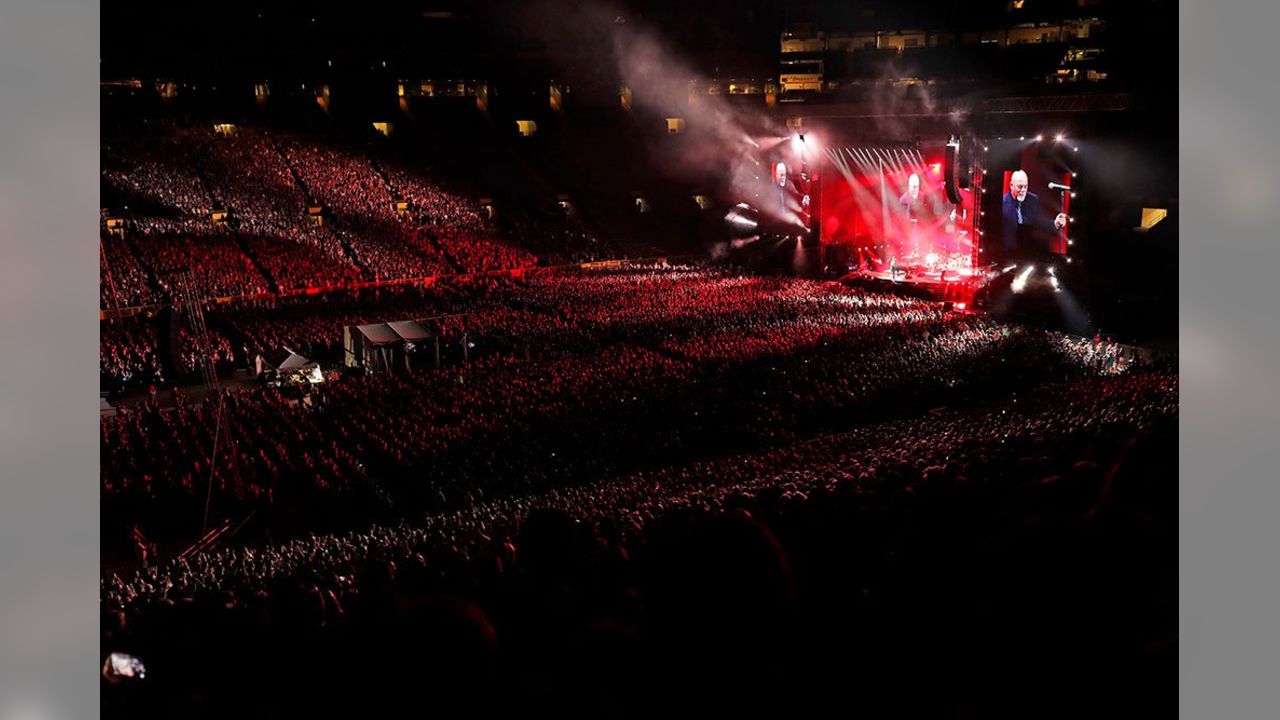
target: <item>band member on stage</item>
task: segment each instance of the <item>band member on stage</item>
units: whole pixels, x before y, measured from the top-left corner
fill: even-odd
[[[1021,169],[1011,173],[1009,191],[1003,198],[1002,217],[1002,233],[1003,249],[1007,256],[1019,252],[1019,235],[1022,234],[1025,244],[1028,231],[1035,229],[1053,235],[1067,224],[1067,215],[1059,212],[1052,222],[1045,220],[1041,204],[1038,196],[1028,191],[1029,182],[1027,173]],[[1021,250],[1026,251],[1028,247],[1024,246]]]

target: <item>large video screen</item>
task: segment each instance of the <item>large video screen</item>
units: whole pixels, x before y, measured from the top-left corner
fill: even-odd
[[[823,175],[820,229],[823,244],[848,245],[851,259],[864,269],[879,270],[892,266],[961,270],[970,269],[975,249],[974,201],[972,191],[961,190],[961,203],[950,203],[945,190],[945,147],[919,149],[912,147],[843,147],[826,149],[832,167]]]
[[[984,141],[985,186],[983,253],[993,260],[1024,258],[1060,258],[1068,253],[1071,207],[1075,178],[1072,168],[1073,148],[1069,142],[1041,136],[1024,136],[1015,138],[999,138]]]

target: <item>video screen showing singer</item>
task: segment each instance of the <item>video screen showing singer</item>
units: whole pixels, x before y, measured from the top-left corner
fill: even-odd
[[[901,247],[903,253],[910,257],[923,257],[927,252],[947,251],[950,243],[946,241],[945,234],[954,232],[954,225],[957,215],[954,207],[944,203],[937,192],[922,193],[922,184],[920,175],[914,172],[909,175],[906,190],[898,199],[899,216],[903,224]]]
[[[1066,213],[1059,212],[1053,219],[1049,220],[1038,195],[1030,192],[1028,174],[1022,170],[1016,170],[1010,175],[1009,190],[1004,196],[1002,210],[1002,251],[1005,257],[1042,257],[1050,253],[1053,238],[1067,223]]]

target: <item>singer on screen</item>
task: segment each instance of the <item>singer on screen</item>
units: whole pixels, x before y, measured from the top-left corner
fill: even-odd
[[[1039,196],[1028,191],[1029,182],[1027,172],[1018,169],[1010,175],[1009,192],[1003,197],[1002,220],[1002,230],[1003,250],[1007,255],[1024,254],[1034,250],[1047,248],[1046,243],[1035,238],[1035,230],[1054,235],[1066,225],[1068,216],[1060,212],[1051,222],[1045,219]]]
[[[927,252],[932,252],[939,243],[945,245],[945,241],[940,237],[944,232],[951,232],[951,229],[938,227],[941,218],[945,215],[947,223],[954,224],[956,217],[956,212],[954,208],[949,209],[943,206],[935,193],[922,193],[920,174],[912,172],[908,177],[907,190],[900,197],[898,203],[900,217],[905,224],[904,243],[903,250],[912,255],[922,255]]]

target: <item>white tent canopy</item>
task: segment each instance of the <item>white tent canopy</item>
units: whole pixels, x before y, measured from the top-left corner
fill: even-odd
[[[397,366],[409,367],[408,351],[413,351],[415,345],[432,341],[437,336],[416,320],[405,320],[344,327],[345,365],[350,366],[359,366],[371,371],[388,371]]]
[[[409,320],[410,321],[399,321],[386,323],[386,325],[402,339],[411,342],[421,342],[432,339],[434,336],[421,325],[417,322]]]
[[[373,345],[380,345],[398,342],[402,339],[388,323],[376,323],[374,324],[361,325],[356,328],[360,334],[364,336],[366,343]]]

